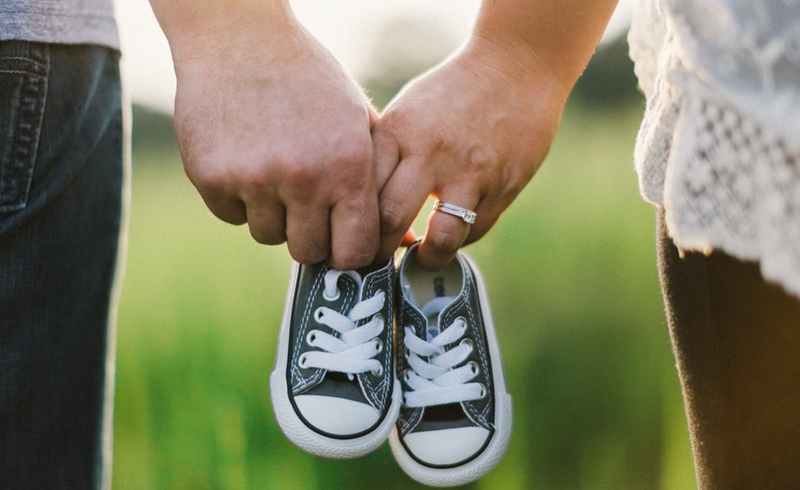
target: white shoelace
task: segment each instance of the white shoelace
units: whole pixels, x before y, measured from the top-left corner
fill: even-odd
[[[316,329],[310,330],[305,339],[309,345],[318,349],[304,353],[299,360],[301,368],[316,368],[345,373],[349,375],[371,372],[380,377],[383,372],[382,363],[373,358],[385,348],[378,336],[383,330],[385,321],[379,313],[383,306],[386,298],[385,291],[379,290],[375,295],[356,304],[346,315],[324,306],[317,308],[313,315],[317,322],[337,332],[338,336]],[[344,274],[355,280],[359,291],[363,281],[357,272],[331,269],[324,276],[325,286],[323,296],[332,301],[339,297],[338,280]],[[369,318],[371,320],[358,327],[359,322]]]
[[[408,350],[408,363],[410,367],[404,375],[404,380],[411,389],[404,392],[404,406],[412,408],[462,402],[482,398],[486,393],[486,389],[481,383],[468,383],[478,375],[479,368],[476,362],[469,362],[459,367],[469,356],[474,347],[471,340],[463,339],[457,346],[447,347],[461,340],[467,329],[466,319],[460,317],[439,332],[436,323],[439,313],[455,298],[449,297],[439,297],[430,301],[422,308],[422,312],[428,319],[427,340],[418,337],[411,326],[405,327],[404,345]]]

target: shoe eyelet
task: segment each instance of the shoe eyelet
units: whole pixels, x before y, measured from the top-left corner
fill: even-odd
[[[313,330],[309,331],[306,337],[306,344],[312,347],[316,347],[314,343],[315,342],[318,331],[316,330]]]
[[[405,359],[409,359],[410,355],[410,349],[406,347],[406,348],[403,349],[403,354]]]
[[[377,377],[379,378],[383,376],[384,372],[383,366],[381,364],[380,367],[376,370],[370,371],[370,374],[375,377]]]
[[[299,357],[298,362],[298,366],[302,369],[309,369],[307,356],[304,354]]]
[[[484,384],[480,384],[480,389],[481,389],[479,398],[482,399],[486,398],[488,394],[488,391],[485,385]]]
[[[407,369],[406,368],[403,372],[402,376],[403,380],[406,384],[408,384],[410,380],[410,371]]]
[[[460,316],[455,319],[454,324],[455,322],[459,322],[466,328],[468,325],[468,323],[465,317],[461,316]]]
[[[384,348],[384,344],[382,340],[376,337],[375,341],[375,345],[376,355],[382,353]]]
[[[477,362],[473,361],[470,361],[467,365],[474,376],[477,376],[480,372],[480,368]]]
[[[472,340],[469,338],[465,338],[458,344],[461,345],[465,345],[469,348],[469,353],[472,353],[474,348],[474,344]]]
[[[314,312],[314,318],[317,323],[322,323],[321,321],[325,314],[323,307],[318,307]]]

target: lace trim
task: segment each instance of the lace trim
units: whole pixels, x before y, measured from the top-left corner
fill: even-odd
[[[653,1],[651,8],[639,12],[629,36],[632,57],[636,62],[640,82],[648,100],[644,119],[637,138],[635,158],[641,192],[645,199],[665,209],[668,229],[678,247],[687,250],[709,251],[719,249],[742,260],[759,262],[764,277],[800,298],[800,134],[792,129],[798,121],[796,104],[773,112],[777,88],[800,101],[800,84],[757,84],[773,93],[756,111],[752,102],[767,92],[751,90],[752,99],[744,100],[741,92],[708,73],[713,67],[701,70],[695,65],[702,43],[697,42],[679,14],[668,12],[666,23],[655,14],[662,13],[659,4]],[[782,49],[773,52],[774,58],[796,63],[797,30],[782,30],[785,43],[771,45]],[[721,12],[733,12],[744,7],[736,2],[698,0],[695,12],[715,6]],[[763,40],[749,32],[750,37],[743,41]],[[791,112],[791,118],[782,117]]]
[[[800,0],[776,0],[768,2],[754,2],[750,0],[645,0],[636,3],[629,38],[631,56],[636,63],[636,73],[647,96],[651,97],[657,77],[663,74],[661,62],[656,66],[656,59],[665,53],[677,57],[693,79],[713,89],[713,95],[723,98],[741,112],[778,134],[785,140],[800,145],[800,68]]]
[[[781,285],[788,291],[800,297],[800,152],[789,147],[780,137],[737,110],[710,97],[690,95],[675,85],[659,83],[649,104],[637,141],[636,160],[642,194],[649,201],[665,208],[668,228],[677,246],[683,249],[706,251],[720,249],[740,259],[760,262],[762,273],[766,279]]]

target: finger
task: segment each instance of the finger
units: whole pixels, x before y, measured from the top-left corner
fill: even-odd
[[[431,177],[421,169],[421,161],[408,158],[400,162],[381,193],[379,199],[380,213],[380,230],[381,242],[377,257],[379,261],[386,260],[392,256],[424,204],[432,189]]]
[[[370,132],[374,128],[379,121],[379,113],[375,107],[372,103],[372,101],[367,101],[369,102],[368,111],[368,117]]]
[[[257,204],[249,204],[247,207],[247,220],[251,235],[259,243],[270,245],[276,245],[286,241],[286,211],[283,205],[276,201],[270,201]]]
[[[458,216],[435,210],[429,216],[425,235],[422,240],[419,247],[417,257],[420,266],[426,269],[433,270],[440,268],[452,261],[459,248],[463,245],[470,232],[471,225]],[[465,197],[464,194],[459,195],[443,194],[439,196],[441,201],[453,204],[471,210],[475,208],[479,197]]]
[[[247,221],[247,215],[245,205],[241,200],[237,199],[211,198],[207,198],[201,195],[208,209],[219,219],[228,223],[236,225],[241,225]]]
[[[379,240],[379,219],[377,193],[374,186],[369,186],[368,192],[357,195],[351,196],[337,203],[331,211],[331,266],[343,270],[355,269],[372,263],[378,250]]]
[[[476,241],[483,237],[491,228],[496,222],[499,217],[507,206],[502,206],[488,198],[480,199],[480,201],[475,209],[476,217],[475,223],[470,226],[469,233],[463,245],[467,245]]]
[[[398,143],[394,136],[385,130],[385,126],[379,121],[372,131],[372,136],[376,157],[376,167],[377,189],[380,194],[400,161],[400,155]]]
[[[303,264],[311,264],[320,262],[329,258],[330,252],[330,208],[324,206],[301,202],[294,202],[286,204],[286,234],[288,250],[293,259]]]

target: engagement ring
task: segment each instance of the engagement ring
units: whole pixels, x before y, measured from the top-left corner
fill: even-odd
[[[432,209],[461,218],[465,222],[469,224],[474,224],[477,214],[473,211],[454,204],[436,200]]]

